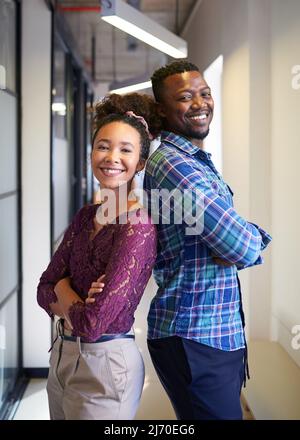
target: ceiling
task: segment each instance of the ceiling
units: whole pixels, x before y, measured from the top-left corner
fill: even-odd
[[[95,52],[94,77],[95,84],[108,84],[114,81],[121,81],[153,72],[156,68],[168,62],[167,56],[159,51],[122,32],[100,19],[100,13],[94,10],[101,5],[99,0],[60,0],[56,3],[67,22],[87,70],[92,75],[92,37],[95,36]],[[179,35],[188,19],[194,7],[199,0],[127,0],[133,6],[138,6],[140,11],[169,30]],[[76,7],[76,11],[70,11],[69,7]],[[86,8],[94,8],[87,12]]]

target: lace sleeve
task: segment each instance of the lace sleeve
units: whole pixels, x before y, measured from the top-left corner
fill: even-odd
[[[69,275],[69,262],[74,236],[84,221],[87,210],[85,206],[76,214],[71,224],[67,229],[65,233],[62,241],[52,258],[47,268],[43,273],[40,279],[37,289],[37,302],[48,314],[53,319],[53,314],[49,307],[50,303],[54,303],[57,302],[57,298],[54,289],[57,282]]]
[[[73,334],[83,337],[92,341],[100,337],[114,321],[119,314],[124,314],[124,320],[126,320],[126,315],[133,314],[140,300],[154,265],[156,254],[156,230],[154,225],[148,224],[128,224],[124,225],[118,225],[118,229],[111,253],[110,259],[105,272],[105,286],[103,291],[100,295],[95,295],[95,302],[91,304],[80,303],[78,302],[72,305],[69,310],[69,314],[73,327]]]

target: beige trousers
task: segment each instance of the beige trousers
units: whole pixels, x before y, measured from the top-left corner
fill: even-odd
[[[129,420],[134,418],[140,401],[144,380],[144,363],[134,339],[116,339],[109,341],[89,344],[80,342],[79,338],[75,341],[66,341],[59,337],[54,344],[51,352],[49,373],[47,385],[47,389],[50,413],[50,419],[56,420]]]

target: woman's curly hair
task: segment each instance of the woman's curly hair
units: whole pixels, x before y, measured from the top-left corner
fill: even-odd
[[[153,137],[156,137],[160,132],[162,128],[162,121],[157,113],[155,101],[152,97],[146,94],[132,93],[123,95],[113,94],[108,95],[101,101],[96,104],[94,109],[93,128],[93,134],[92,143],[94,143],[95,138],[100,128],[109,123],[118,121],[126,123],[134,128],[139,132],[141,139],[141,153],[140,155],[143,160],[148,158],[150,146],[150,139],[145,127],[137,118],[127,115],[126,112],[131,111],[138,116],[142,116],[148,124],[149,131]]]

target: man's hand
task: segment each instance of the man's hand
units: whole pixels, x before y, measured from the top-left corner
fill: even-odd
[[[88,292],[88,296],[85,300],[85,303],[88,304],[95,302],[95,298],[93,296],[98,293],[100,293],[102,292],[105,285],[103,282],[103,280],[105,276],[105,274],[104,274],[97,279],[97,281],[92,283],[90,288]]]
[[[230,263],[223,259],[219,257],[213,256],[213,260],[216,264],[221,266],[230,267],[235,265],[235,263]]]

